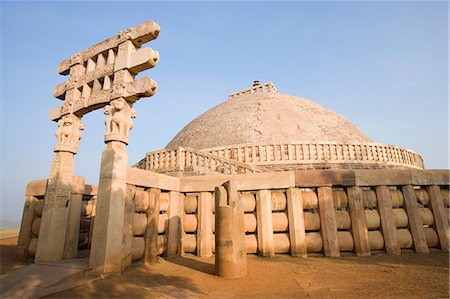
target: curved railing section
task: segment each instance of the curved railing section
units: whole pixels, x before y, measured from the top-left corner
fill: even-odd
[[[420,155],[410,150],[391,145],[371,143],[363,144],[320,143],[315,144],[299,143],[293,143],[291,144],[274,144],[238,145],[205,149],[204,151],[214,156],[222,157],[226,159],[233,160],[250,165],[258,166],[276,164],[328,164],[332,163],[347,164],[375,164],[388,166],[424,169],[423,160]]]
[[[139,168],[168,174],[175,173],[184,173],[188,175],[227,174],[253,173],[267,171],[293,169],[338,168],[358,168],[362,169],[391,168],[407,168],[424,169],[423,160],[420,155],[412,151],[395,146],[375,143],[361,144],[319,143],[315,144],[297,143],[290,144],[277,144],[239,145],[206,149],[202,151],[188,148],[179,148],[175,150],[160,150],[147,153],[147,157],[132,166]]]

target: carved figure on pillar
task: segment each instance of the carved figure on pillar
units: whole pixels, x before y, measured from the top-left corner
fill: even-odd
[[[105,142],[114,141],[119,141],[128,144],[129,132],[133,127],[132,118],[136,118],[136,112],[127,101],[123,98],[117,98],[119,99],[112,100],[109,105],[105,106],[104,111],[105,115],[107,115],[105,122],[106,127]]]
[[[81,130],[84,130],[84,125],[77,116],[72,114],[68,114],[63,116],[58,122],[58,127],[55,133],[57,139],[57,143],[54,149],[55,152],[60,151],[64,151],[74,153],[78,152],[78,146],[79,142],[82,137]]]

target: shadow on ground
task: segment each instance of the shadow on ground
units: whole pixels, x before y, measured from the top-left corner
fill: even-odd
[[[215,273],[215,265],[213,264],[204,262],[196,259],[190,258],[187,256],[183,257],[174,257],[169,259],[168,262],[169,262],[182,266],[186,267],[190,269],[205,273],[205,274],[214,275]]]
[[[19,260],[20,259],[16,259],[17,245],[16,243],[18,238],[14,237],[15,238],[2,239],[2,244],[0,244],[0,275],[19,269],[33,262],[32,258]]]

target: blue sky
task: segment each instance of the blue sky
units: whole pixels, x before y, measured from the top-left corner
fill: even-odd
[[[138,114],[131,134],[128,150],[130,164],[144,157],[146,152],[163,148],[178,131],[194,118],[226,99],[229,93],[248,87],[253,80],[272,81],[282,93],[308,98],[344,116],[355,124],[376,142],[394,144],[414,150],[423,156],[427,168],[448,168],[448,2],[183,2],[1,2],[1,31],[0,172],[1,220],[20,219],[26,183],[30,180],[49,177],[56,124],[46,119],[50,109],[62,103],[52,97],[52,89],[67,78],[57,74],[57,64],[73,54],[130,27],[151,19],[159,23],[162,29],[159,39],[144,45],[159,50],[161,59],[158,66],[142,74],[157,80],[160,89],[154,97],[143,99],[135,105]],[[103,149],[104,117],[102,111],[97,111],[82,118],[86,126],[76,159],[75,175],[83,175],[88,183],[97,184],[101,153]]]

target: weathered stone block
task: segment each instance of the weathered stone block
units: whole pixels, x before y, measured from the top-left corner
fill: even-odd
[[[355,186],[355,174],[353,170],[296,170],[295,173],[295,183],[297,187],[316,187],[333,185],[350,186]]]

